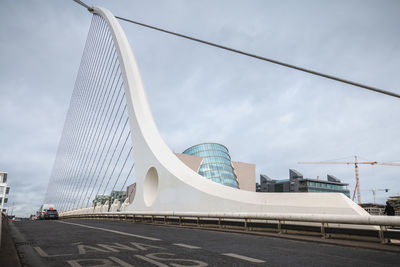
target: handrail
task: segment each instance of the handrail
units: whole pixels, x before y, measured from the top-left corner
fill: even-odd
[[[347,224],[362,225],[385,226],[400,226],[400,217],[394,216],[371,216],[340,215],[318,214],[295,214],[275,213],[271,214],[263,213],[237,213],[195,212],[113,212],[91,213],[83,213],[79,214],[78,210],[70,212],[64,212],[60,214],[60,217],[66,217],[78,215],[94,215],[100,216],[101,215],[124,216],[159,216],[182,217],[218,218],[235,219],[273,220],[286,221],[305,222],[326,223]]]

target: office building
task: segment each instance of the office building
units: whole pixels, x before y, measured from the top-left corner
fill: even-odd
[[[110,195],[97,195],[93,201],[94,207],[97,203],[101,203],[103,206],[108,200],[110,206],[114,201],[116,199],[122,203],[124,202],[127,197],[127,192],[125,191],[114,191],[116,190],[112,191]]]
[[[212,181],[235,188],[255,192],[255,165],[248,163],[232,161],[228,149],[223,145],[215,143],[203,143],[191,147],[185,150],[182,154],[176,153],[177,157],[193,170],[202,176]]]
[[[0,210],[1,212],[5,212],[6,210],[7,209],[3,208],[4,206],[8,201],[7,195],[9,194],[10,189],[11,188],[7,186],[7,173],[5,172],[0,172]]]
[[[125,191],[115,191],[115,190],[111,192],[111,203],[113,203],[116,198],[121,203],[123,203],[127,197],[127,192]]]
[[[110,196],[108,195],[97,195],[93,201],[93,204],[95,207],[97,203],[101,203],[103,205],[108,201],[110,200]]]
[[[293,169],[289,169],[289,179],[281,180],[274,180],[265,175],[261,174],[260,177],[260,183],[261,184],[257,185],[259,192],[328,192],[337,192],[342,193],[349,197],[350,197],[350,193],[347,188],[348,184],[342,183],[339,179],[332,175],[327,174],[327,180],[323,180],[310,178],[304,178],[302,174],[297,171]]]

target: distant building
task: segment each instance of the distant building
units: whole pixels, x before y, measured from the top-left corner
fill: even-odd
[[[255,191],[255,180],[256,176],[255,171],[255,165],[250,163],[236,162],[231,161],[228,149],[223,145],[215,143],[203,143],[191,147],[185,150],[182,154],[176,153],[176,156],[189,167],[194,171],[198,173],[202,176],[212,181],[231,187],[249,191]]]
[[[261,174],[260,177],[260,183],[256,186],[260,192],[337,192],[342,193],[349,197],[350,197],[350,193],[347,188],[348,184],[342,183],[339,179],[332,175],[327,174],[327,180],[314,179],[308,178],[304,178],[302,174],[297,171],[293,169],[289,169],[289,179],[281,180],[274,180],[265,175]]]
[[[2,207],[8,202],[7,194],[9,194],[10,188],[11,187],[7,187],[7,173],[5,172],[0,172],[0,210],[1,212],[5,212],[7,210]]]
[[[105,201],[109,201],[110,200],[110,196],[108,195],[97,195],[93,201],[93,203],[94,207],[97,203],[101,203],[103,205],[107,202]]]
[[[236,175],[239,186],[239,189],[249,191],[255,192],[256,169],[256,165],[251,163],[246,163],[242,162],[232,161],[233,168]]]
[[[116,198],[121,203],[123,203],[127,197],[127,192],[125,191],[112,191],[111,194],[111,203],[113,203]]]
[[[267,176],[268,175],[261,174],[260,177],[260,184],[256,183],[256,191],[259,192],[275,192],[274,186],[274,182],[272,181],[276,181]]]
[[[123,203],[127,197],[127,192],[125,191],[112,191],[110,195],[97,195],[93,201],[93,203],[94,207],[97,203],[101,203],[103,206],[108,200],[110,205],[115,201],[113,200],[117,199],[121,202],[119,203]]]

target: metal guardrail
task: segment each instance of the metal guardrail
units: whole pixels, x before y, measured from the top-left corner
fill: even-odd
[[[324,238],[341,238],[360,239],[386,243],[391,239],[400,239],[400,231],[390,229],[387,227],[400,227],[400,217],[394,216],[368,216],[340,215],[290,214],[242,213],[217,213],[195,212],[143,212],[137,213],[115,212],[93,213],[78,214],[79,211],[61,213],[59,218],[84,218],[107,219],[114,219],[157,224],[174,224],[184,226],[210,227],[214,228],[239,230],[248,231],[272,231],[281,234],[289,234],[293,233],[304,234],[317,234]]]

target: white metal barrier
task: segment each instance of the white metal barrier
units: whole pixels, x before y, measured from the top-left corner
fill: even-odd
[[[60,213],[60,218],[88,218],[128,220],[155,223],[173,223],[181,225],[189,225],[194,224],[200,227],[215,226],[219,228],[238,228],[246,231],[259,230],[263,228],[268,228],[280,233],[290,233],[293,229],[297,229],[296,232],[318,232],[324,238],[328,238],[336,236],[362,236],[367,238],[380,240],[383,244],[390,239],[400,239],[400,231],[393,231],[387,227],[400,227],[400,217],[394,216],[369,216],[335,215],[295,214],[275,214],[258,213],[218,213],[212,212],[208,213],[200,212],[144,212],[136,213],[118,212],[88,213],[88,208]]]

